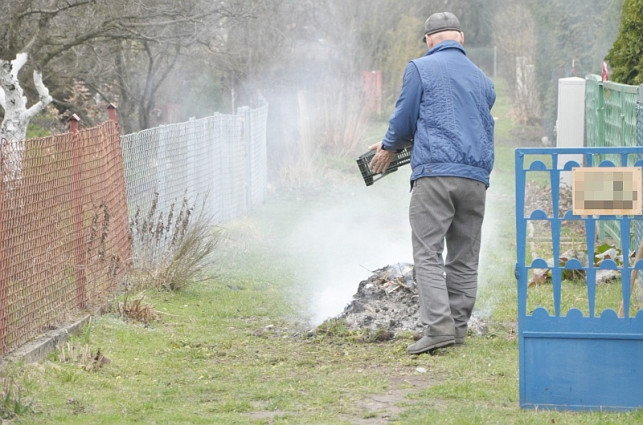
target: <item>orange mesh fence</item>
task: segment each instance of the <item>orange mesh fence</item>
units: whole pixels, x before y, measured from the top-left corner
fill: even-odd
[[[59,327],[64,321],[103,304],[120,286],[132,264],[132,243],[127,210],[148,212],[154,198],[159,212],[166,213],[185,196],[192,202],[207,200],[203,205],[218,224],[243,215],[251,208],[264,200],[267,186],[266,126],[268,106],[264,104],[255,109],[240,108],[235,115],[216,114],[202,119],[159,127],[120,137],[115,108],[110,110],[110,121],[94,128],[77,130],[77,121],[71,121],[71,133],[20,142],[3,141],[0,145],[0,354],[7,353],[41,334],[44,329]]]
[[[79,130],[72,124],[72,132],[44,138],[28,140],[10,155],[0,155],[0,174],[0,354],[10,351],[50,328],[85,311],[103,304],[107,296],[118,288],[131,263],[131,241],[128,222],[127,202],[118,124],[113,120],[93,128]],[[9,148],[4,140],[3,151]]]

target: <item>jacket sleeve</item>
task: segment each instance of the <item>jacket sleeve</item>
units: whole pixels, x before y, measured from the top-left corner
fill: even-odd
[[[418,69],[414,63],[410,62],[407,66],[404,74],[401,92],[396,103],[395,109],[390,119],[388,130],[383,140],[383,148],[387,150],[398,150],[403,148],[405,144],[413,140],[416,130],[422,92],[422,87],[421,80]]]

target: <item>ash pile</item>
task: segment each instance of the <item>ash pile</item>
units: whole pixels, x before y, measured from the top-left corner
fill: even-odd
[[[374,271],[369,278],[360,282],[358,288],[351,301],[337,318],[345,320],[351,330],[358,330],[385,331],[394,336],[409,332],[419,336],[424,330],[424,325],[420,322],[419,311],[419,298],[413,272],[413,265],[406,263],[397,263]],[[473,316],[469,322],[469,334],[481,335],[485,333],[486,324],[478,317]]]

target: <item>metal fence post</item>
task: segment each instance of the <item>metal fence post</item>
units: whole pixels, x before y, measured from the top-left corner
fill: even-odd
[[[618,109],[619,117],[619,130],[620,128],[619,137],[619,146],[625,146],[630,145],[626,139],[625,128],[625,93],[622,87],[619,87],[618,91],[619,103],[618,102],[619,110]]]
[[[70,130],[72,137],[72,193],[74,236],[74,249],[75,275],[77,306],[82,309],[86,307],[87,301],[86,285],[87,281],[85,265],[85,248],[83,242],[83,215],[82,206],[83,190],[81,182],[81,161],[80,142],[78,132],[78,124],[80,119],[75,113],[69,120]]]
[[[638,98],[637,107],[638,111],[637,118],[637,136],[638,146],[643,146],[643,83],[638,88]]]
[[[598,93],[598,106],[597,112],[598,138],[599,146],[605,146],[605,116],[604,93],[604,84],[599,82]]]
[[[196,126],[197,124],[196,117],[190,117],[187,130],[186,157],[187,163],[185,164],[186,168],[186,187],[187,191],[186,194],[187,198],[195,202],[196,199],[198,188],[197,174],[199,170],[197,169],[196,146],[198,142],[196,133]]]
[[[247,214],[251,209],[252,198],[253,168],[253,159],[254,155],[253,150],[252,125],[252,117],[250,108],[246,106],[242,108],[238,108],[238,112],[242,118],[243,134],[245,150],[245,173],[244,177],[245,181],[244,187],[245,191],[244,214]]]
[[[167,126],[161,126],[156,133],[157,153],[156,161],[157,165],[155,170],[156,176],[156,187],[155,191],[157,195],[157,208],[162,211],[166,211],[170,202],[167,195],[170,191],[168,187],[169,183],[168,172],[168,148],[167,140],[171,140],[171,129]]]
[[[7,246],[4,218],[4,210],[7,204],[5,200],[5,194],[6,188],[4,182],[4,167],[2,155],[0,155],[0,186],[0,353],[3,353],[6,345],[5,340],[7,332],[8,318],[7,298],[8,294],[8,277],[6,272],[5,253]]]
[[[117,107],[111,103],[107,106],[109,119],[114,125],[110,137],[110,143],[113,154],[112,158],[115,162],[114,169],[119,170],[119,174],[120,178],[118,183],[120,187],[116,189],[119,193],[118,200],[121,204],[116,207],[127,209],[127,184],[125,174],[124,162],[120,134],[120,126]],[[125,240],[125,246],[119,246],[117,250],[123,254],[126,258],[121,258],[127,265],[131,264],[133,256],[132,251],[133,251],[131,233],[129,225],[127,213],[123,214],[116,213],[115,216],[120,217],[126,221],[116,228],[121,229],[127,229],[128,236]]]
[[[109,120],[118,124],[119,122],[116,106],[114,104],[110,103],[107,108],[108,110],[108,114]]]

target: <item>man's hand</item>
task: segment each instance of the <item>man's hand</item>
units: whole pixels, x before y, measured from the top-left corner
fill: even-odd
[[[369,150],[376,150],[376,152],[369,164],[369,167],[374,174],[382,173],[386,170],[391,162],[395,157],[396,153],[392,151],[382,150],[382,142],[377,142],[379,143],[374,144],[369,147]]]

